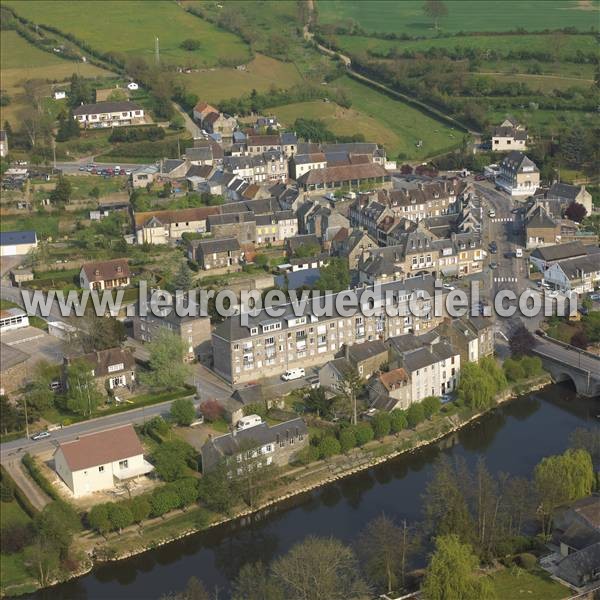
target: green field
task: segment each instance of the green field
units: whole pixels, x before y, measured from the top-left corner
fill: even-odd
[[[512,74],[483,72],[484,73],[474,73],[473,76],[482,76],[491,77],[497,81],[521,83],[527,84],[531,89],[541,92],[549,92],[553,90],[564,90],[575,86],[580,87],[588,87],[593,84],[593,80],[573,77],[567,77],[555,75]]]
[[[509,114],[527,126],[534,135],[539,134],[541,130],[551,133],[553,132],[558,133],[559,129],[578,127],[590,127],[597,126],[598,119],[597,114],[580,111],[565,111],[512,109],[508,111],[501,111],[499,110],[490,112],[489,117],[492,123],[500,122]]]
[[[258,54],[247,66],[245,70],[238,70],[234,68],[218,68],[185,74],[179,76],[189,91],[197,94],[202,100],[215,103],[221,100],[239,96],[248,93],[255,89],[259,92],[266,92],[273,86],[280,88],[287,88],[303,81],[294,63],[284,62],[262,55]]]
[[[495,51],[501,53],[506,53],[510,51],[524,51],[547,52],[560,58],[567,56],[573,56],[579,50],[586,53],[598,51],[598,44],[593,35],[539,34],[541,35],[490,35],[455,37],[410,41],[381,39],[362,36],[343,35],[335,36],[341,48],[353,52],[364,52],[368,50],[380,53],[386,53],[393,49],[401,52],[405,50],[421,52],[430,48],[467,49],[475,49],[483,51]]]
[[[598,12],[600,5],[599,0],[537,0],[533,2],[524,2],[520,0],[453,0],[446,3],[448,15],[440,21],[441,31],[447,33],[456,33],[462,31],[484,32],[489,31],[511,31],[520,27],[532,31],[561,28],[569,26],[588,32],[592,25],[598,25]],[[380,32],[406,33],[415,36],[436,36],[432,21],[424,15],[422,0],[405,0],[398,2],[383,0],[317,0],[318,22],[322,24],[349,23],[353,21],[367,31]]]
[[[498,599],[505,599],[526,598],[529,600],[559,600],[569,597],[571,594],[569,589],[552,580],[545,572],[529,572],[519,568],[505,569],[496,573],[491,576],[492,584]]]
[[[71,33],[99,51],[121,53],[131,57],[154,59],[155,37],[159,37],[160,55],[162,62],[192,67],[217,65],[220,58],[246,63],[250,58],[249,47],[240,38],[186,12],[174,2],[163,0],[148,2],[137,0],[106,0],[101,3],[90,0],[79,0],[76,5],[67,0],[10,0],[5,3],[20,15],[40,25],[50,25],[64,32]],[[201,46],[197,51],[187,51],[180,48],[180,43],[187,39],[199,40]]]
[[[392,159],[401,154],[410,159],[420,159],[433,156],[459,144],[462,138],[462,133],[430,117],[418,110],[400,101],[394,99],[348,77],[344,76],[331,84],[344,90],[352,101],[352,109],[360,114],[356,120],[348,121],[347,125],[339,125],[337,133],[344,134],[356,133],[362,126],[366,129],[365,138],[370,141],[375,141],[383,144]],[[372,123],[375,123],[377,128],[372,135],[367,135]],[[419,140],[424,141],[421,148],[415,147]]]

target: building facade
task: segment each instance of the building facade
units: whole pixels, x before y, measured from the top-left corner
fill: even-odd
[[[142,107],[136,103],[127,101],[109,101],[92,104],[84,104],[73,109],[73,117],[83,128],[100,128],[141,124],[144,124],[144,111]]]

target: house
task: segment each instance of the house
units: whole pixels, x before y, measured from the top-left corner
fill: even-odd
[[[193,119],[201,124],[208,114],[213,113],[219,113],[218,109],[210,105],[205,102],[198,102],[193,109]]]
[[[4,333],[4,332],[29,326],[29,319],[26,312],[19,308],[18,307],[5,309],[0,310],[0,332]]]
[[[116,347],[76,356],[65,356],[63,360],[63,382],[65,389],[68,389],[68,367],[75,361],[84,361],[90,365],[90,369],[99,390],[103,393],[117,392],[119,388],[126,388],[131,390],[136,381],[136,366],[132,351]]]
[[[246,429],[238,430],[228,434],[216,437],[210,437],[201,448],[202,466],[203,473],[208,473],[224,462],[232,476],[244,473],[245,463],[250,468],[266,465],[286,466],[295,460],[299,452],[307,446],[309,442],[308,429],[303,419],[298,418],[271,426],[265,422]]]
[[[367,385],[370,407],[383,411],[391,411],[395,409],[407,409],[411,403],[411,387],[408,373],[402,368],[397,368],[389,371],[375,374],[370,380]]]
[[[289,210],[275,211],[272,215],[258,215],[256,218],[256,244],[270,244],[281,245],[288,239],[297,235],[298,231],[298,222],[293,210]]]
[[[590,252],[584,256],[569,258],[557,261],[543,272],[544,280],[555,289],[565,293],[574,292],[578,294],[584,294],[589,292],[593,292],[600,282],[600,248],[589,246]]]
[[[162,159],[160,163],[159,171],[158,175],[163,179],[181,179],[185,177],[188,170],[189,170],[190,164],[186,159]]]
[[[542,205],[535,205],[526,216],[525,221],[525,244],[527,249],[533,249],[549,245],[553,245],[560,242],[561,238],[561,227],[559,222],[553,219]]]
[[[346,187],[350,189],[358,187],[362,185],[371,185],[374,187],[379,187],[387,185],[391,185],[391,175],[380,165],[373,163],[365,163],[364,164],[333,166],[328,166],[322,169],[311,170],[298,178],[298,185],[304,190],[308,192],[319,192],[325,190],[331,190],[342,187]]]
[[[210,319],[207,317],[191,315],[179,316],[173,307],[168,307],[170,311],[163,306],[158,310],[153,311],[147,306],[143,307],[138,303],[132,320],[133,324],[133,338],[146,343],[153,341],[160,332],[166,329],[181,339],[186,350],[185,361],[190,362],[196,360],[207,361],[211,352],[210,342],[211,334]]]
[[[127,259],[115,259],[107,261],[102,261],[86,263],[81,268],[79,279],[81,288],[91,290],[100,290],[120,288],[130,286],[130,271]]]
[[[131,177],[132,187],[135,189],[141,188],[145,188],[149,185],[153,183],[158,173],[158,169],[155,165],[150,165],[137,168],[132,173]]]
[[[202,120],[202,127],[211,134],[218,134],[224,142],[231,142],[234,130],[237,128],[237,121],[235,117],[218,112],[210,112]]]
[[[507,119],[499,126],[494,128],[492,134],[492,151],[499,152],[518,150],[522,151],[526,150],[528,136],[527,131],[523,126],[512,119]]]
[[[578,203],[585,207],[587,215],[591,215],[593,208],[592,196],[583,185],[579,186],[556,182],[552,185],[545,195],[542,201],[548,204],[547,209],[556,217],[561,217],[568,206],[573,203]],[[548,208],[552,205],[552,209]]]
[[[220,214],[220,209],[217,205],[212,207],[204,207],[170,210],[165,210],[142,212],[135,212],[134,217],[136,240],[138,244],[166,244],[179,240],[184,233],[207,233],[207,220],[210,215]]]
[[[8,154],[8,138],[7,134],[5,130],[0,130],[0,158],[5,158]]]
[[[370,251],[378,247],[377,243],[366,231],[359,229],[355,229],[342,241],[336,245],[334,241],[335,252],[338,256],[342,256],[348,259],[349,266],[350,270],[357,270],[360,259],[364,256],[368,255]]]
[[[371,375],[379,370],[388,363],[388,347],[380,340],[374,340],[361,343],[344,346],[344,357],[356,371],[361,378],[368,379]]]
[[[241,264],[244,254],[239,242],[237,238],[218,238],[220,239],[193,240],[189,245],[188,254],[189,258],[196,261],[202,269],[207,270],[218,268],[236,267]]]
[[[275,319],[265,310],[248,313],[227,318],[216,326],[212,334],[213,360],[215,372],[233,384],[243,383],[255,379],[258,373],[263,377],[279,375],[289,369],[321,365],[337,357],[344,346],[382,339],[406,333],[424,334],[441,323],[443,316],[435,315],[431,303],[425,303],[417,316],[410,313],[409,305],[426,292],[433,298],[434,292],[434,277],[424,276],[385,283],[377,293],[394,295],[394,314],[389,315],[384,311],[375,310],[344,317],[335,310],[331,314],[317,315],[312,312],[313,301],[304,305],[304,313],[299,315],[290,302],[277,308],[282,314]],[[357,304],[366,293],[365,299],[375,291],[371,287],[356,288]],[[338,294],[331,296],[331,305],[335,307]],[[446,386],[451,374],[443,380]]]
[[[144,459],[144,451],[132,425],[128,424],[120,427],[80,436],[75,441],[59,442],[53,458],[55,470],[77,499],[95,492],[114,489],[124,482],[150,473],[154,467]]]
[[[19,286],[25,282],[33,280],[34,278],[33,270],[31,268],[20,265],[20,266],[10,270],[10,276],[14,286]]]
[[[447,342],[441,338],[438,331],[434,330],[419,336],[408,334],[389,338],[387,342],[390,349],[390,364],[404,369],[409,377],[411,390],[410,394],[411,402],[419,402],[429,396],[441,396],[454,390],[458,384],[461,361],[460,353]]]
[[[99,203],[96,209],[90,210],[89,215],[90,220],[101,220],[107,217],[114,212],[128,212],[130,208],[129,196],[127,192],[121,193],[117,192],[112,194],[110,198]]]
[[[316,249],[316,253],[320,253],[321,249],[321,245],[318,237],[314,234],[305,234],[301,235],[296,235],[285,240],[285,248],[287,257],[292,257],[303,250],[309,249],[314,247]]]
[[[319,152],[312,154],[302,154],[304,155],[297,154],[290,159],[289,168],[291,178],[297,180],[303,175],[312,170],[327,168],[327,160],[324,153]]]
[[[576,501],[569,506],[558,509],[553,517],[552,546],[560,548],[553,574],[573,588],[580,589],[585,587],[600,579],[600,498],[596,493]]]
[[[12,231],[0,232],[0,256],[23,256],[27,254],[32,250],[37,248],[38,242],[36,231],[30,230],[28,231]]]
[[[595,247],[586,245],[577,241],[568,243],[552,245],[539,248],[532,251],[529,258],[530,262],[542,273],[558,261],[585,256],[596,251]]]
[[[83,104],[77,107],[73,111],[73,116],[83,128],[96,128],[144,124],[144,110],[139,104],[128,101],[107,101],[90,104]]]
[[[496,179],[496,184],[506,191],[513,197],[518,197],[525,198],[534,194],[540,183],[540,175],[539,170],[533,161],[520,151],[512,151],[500,162],[500,172]]]
[[[257,237],[256,230],[256,218],[253,212],[246,212],[210,215],[208,218],[208,230],[214,238],[237,238],[240,243],[256,242]]]
[[[66,92],[61,90],[56,90],[58,91],[54,91],[53,95],[53,99],[56,100],[61,100],[66,99]]]
[[[493,355],[494,351],[494,334],[495,324],[492,318],[465,316],[460,318],[447,318],[438,328],[440,335],[449,342],[450,345],[460,353],[461,364],[465,364],[468,362],[478,362],[482,357]]]

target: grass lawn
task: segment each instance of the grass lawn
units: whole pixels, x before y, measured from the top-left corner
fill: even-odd
[[[525,3],[520,0],[505,0],[501,2],[494,0],[453,0],[447,3],[448,15],[440,20],[440,30],[445,33],[455,33],[461,31],[483,32],[488,31],[511,31],[519,27],[534,31],[572,26],[587,32],[598,17],[594,12],[600,7],[598,0],[579,2],[568,0],[538,0],[534,2]],[[367,31],[403,33],[432,37],[436,35],[432,20],[423,13],[423,0],[404,0],[400,2],[390,2],[386,0],[318,0],[318,22],[322,24],[347,22],[351,19]]]
[[[29,214],[4,216],[0,220],[0,231],[16,231],[35,230],[39,238],[44,239],[50,236],[54,238],[58,237],[58,231],[59,217],[46,213],[27,213]]]
[[[556,132],[560,129],[574,127],[592,127],[597,121],[597,115],[594,113],[587,113],[583,111],[562,111],[523,109],[502,110],[490,111],[490,120],[494,123],[499,122],[509,114],[526,125],[534,134],[543,129],[550,132]]]
[[[549,92],[556,89],[561,90],[567,89],[573,87],[580,87],[584,88],[589,87],[593,84],[593,79],[583,79],[575,77],[568,77],[557,75],[536,75],[524,73],[518,74],[508,74],[483,72],[484,73],[473,73],[472,76],[479,76],[490,77],[500,82],[508,82],[523,83],[529,86],[532,90],[536,90],[542,93]]]
[[[161,60],[166,63],[192,67],[217,65],[220,57],[231,59],[238,57],[241,64],[250,59],[249,47],[240,38],[186,12],[174,2],[163,0],[144,2],[140,0],[106,1],[101,4],[92,0],[80,0],[74,12],[72,2],[65,0],[46,1],[42,0],[12,0],[6,3],[19,14],[38,24],[54,26],[64,33],[71,33],[97,50],[117,53],[153,60],[155,48],[155,37],[159,38]],[[200,49],[188,52],[179,46],[186,38],[200,41]]]
[[[80,63],[63,59],[53,54],[40,50],[28,42],[16,32],[10,31],[3,31],[0,40],[1,51],[0,56],[0,67],[2,78],[2,89],[6,91],[11,98],[11,104],[1,109],[2,124],[7,119],[14,125],[18,124],[16,120],[17,114],[25,105],[22,84],[29,79],[42,79],[51,82],[58,82],[65,81],[74,73],[87,77],[103,77],[108,76],[109,72],[90,64]]]
[[[21,594],[33,592],[36,588],[29,572],[26,568],[24,562],[24,553],[20,552],[15,554],[2,554],[0,557],[0,575],[1,587],[3,594]],[[23,583],[29,581],[31,583]]]
[[[31,520],[29,516],[21,507],[15,499],[11,502],[4,502],[0,503],[0,528],[4,528],[11,525],[18,524],[24,525]]]
[[[234,68],[218,68],[180,75],[181,81],[185,83],[188,90],[195,93],[203,100],[210,102],[216,102],[249,93],[255,88],[258,92],[266,92],[273,86],[280,88],[288,88],[302,81],[299,71],[294,64],[277,60],[258,53],[253,60],[246,65],[246,70],[238,70]]]
[[[106,178],[101,176],[87,175],[76,176],[65,176],[65,179],[69,181],[72,187],[72,199],[89,199],[91,189],[98,188],[101,198],[116,192],[126,191],[126,177],[124,176]]]
[[[348,77],[344,76],[331,84],[340,88],[346,92],[352,101],[352,109],[361,115],[354,119],[336,123],[337,134],[349,134],[362,131],[368,141],[375,141],[384,145],[390,157],[395,159],[399,154],[410,159],[421,159],[438,154],[461,142],[462,133],[443,124],[401,101],[392,98]],[[420,139],[424,142],[420,149],[415,146]]]
[[[502,599],[507,599],[526,598],[529,600],[558,600],[569,597],[571,593],[569,589],[552,580],[545,572],[540,570],[531,572],[515,567],[509,569],[505,569],[496,573],[491,576],[492,584],[496,592],[496,597]]]

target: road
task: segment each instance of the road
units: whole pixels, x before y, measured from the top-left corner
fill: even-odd
[[[182,116],[187,130],[189,132],[193,139],[204,138],[200,129],[188,114],[184,111],[180,105],[174,102],[173,104],[178,113]]]
[[[547,340],[540,336],[536,336],[537,342],[535,348],[536,350],[544,353],[549,357],[568,365],[590,372],[596,377],[600,377],[600,357],[585,353],[577,349],[569,348]]]

